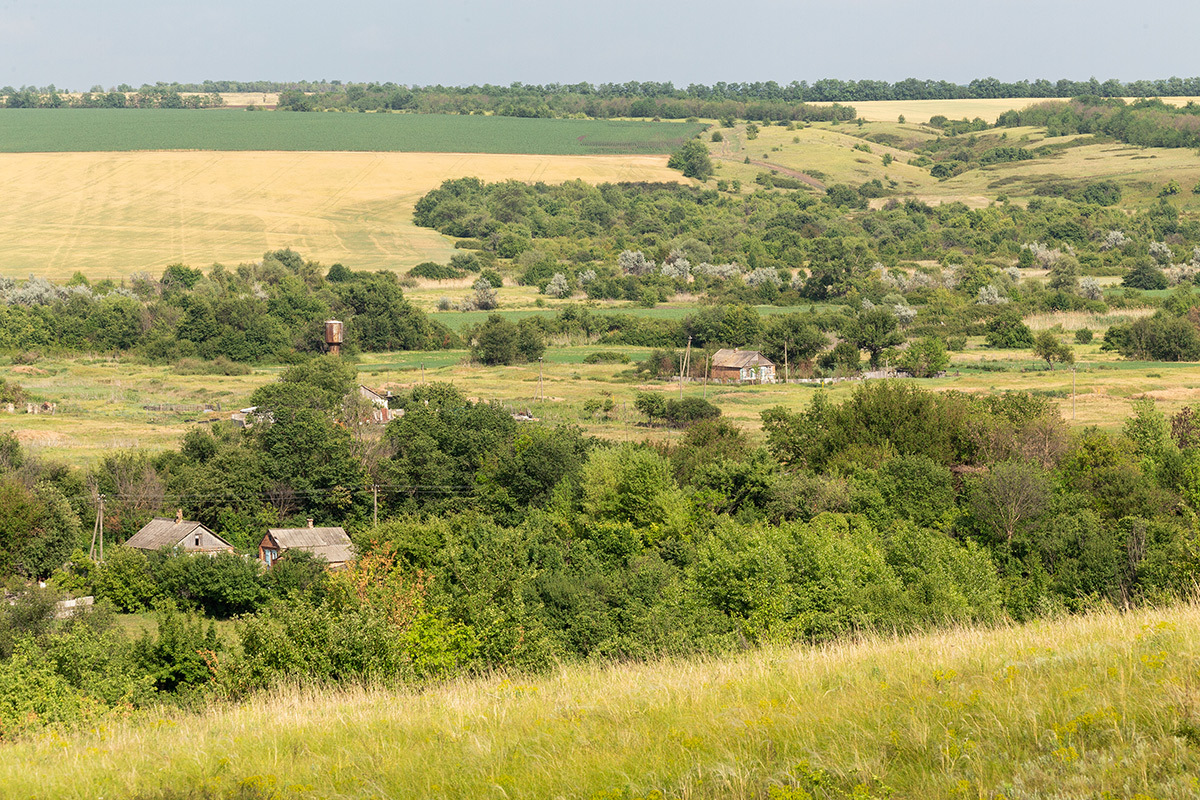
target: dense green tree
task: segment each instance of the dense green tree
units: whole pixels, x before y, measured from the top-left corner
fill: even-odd
[[[668,167],[681,170],[685,177],[689,177],[702,181],[706,181],[714,174],[713,166],[706,146],[698,139],[693,138],[689,140],[671,155],[668,161]]]
[[[870,355],[870,366],[878,369],[882,353],[904,342],[904,337],[898,330],[898,320],[889,308],[882,307],[861,310],[843,331],[844,338],[861,350],[866,350]]]
[[[1070,346],[1064,343],[1051,331],[1043,331],[1035,337],[1033,348],[1034,354],[1047,362],[1048,368],[1053,369],[1054,362],[1067,363],[1074,363],[1074,353]]]
[[[1145,290],[1159,290],[1167,288],[1168,281],[1161,268],[1157,266],[1149,256],[1142,256],[1134,260],[1122,280],[1122,285],[1131,288]]]

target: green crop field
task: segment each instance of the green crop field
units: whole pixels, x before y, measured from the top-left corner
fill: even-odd
[[[252,113],[229,110],[210,111],[81,109],[57,111],[14,109],[0,112],[0,152],[105,152],[155,150],[425,152],[448,152],[561,155],[602,154],[658,154],[671,152],[705,126],[700,124],[633,121],[532,119],[489,116],[310,113]]]

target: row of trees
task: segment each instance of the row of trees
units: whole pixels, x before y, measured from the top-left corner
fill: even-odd
[[[242,362],[289,360],[299,353],[321,352],[324,347],[323,321],[334,316],[346,323],[348,352],[442,348],[459,344],[457,335],[407,302],[398,277],[394,272],[356,273],[337,264],[327,270],[289,250],[267,252],[260,262],[229,269],[217,264],[206,273],[180,264],[171,265],[157,278],[141,272],[119,287],[109,279],[92,285],[80,272],[63,286],[35,277],[21,283],[0,277],[0,350],[12,352],[45,351],[135,351],[156,362],[171,362],[186,358],[223,359]]]

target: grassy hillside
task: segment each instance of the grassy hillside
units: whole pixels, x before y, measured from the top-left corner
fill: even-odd
[[[282,692],[200,714],[118,720],[88,734],[49,736],[0,749],[0,797],[284,798],[419,797],[442,798],[883,798],[1192,798],[1200,791],[1200,607],[1194,605],[1122,615],[1110,612],[1022,627],[953,631],[906,639],[876,638],[818,648],[771,649],[728,659],[564,668],[547,677],[495,677],[414,691]]]
[[[483,154],[142,152],[122,153],[0,154],[0,168],[5,176],[5,201],[0,216],[7,234],[0,243],[0,275],[23,278],[32,273],[61,282],[80,269],[92,279],[125,277],[141,269],[157,274],[170,262],[198,265],[256,260],[269,249],[292,247],[326,263],[342,261],[356,269],[407,269],[425,260],[449,261],[453,242],[434,231],[412,225],[412,209],[417,199],[449,177],[477,176],[486,180],[670,181],[683,179],[661,156],[556,156]],[[181,112],[193,120],[205,114]],[[123,112],[135,119],[141,112]]]
[[[794,131],[778,126],[761,127],[753,140],[747,138],[744,125],[722,130],[724,141],[708,145],[717,164],[717,178],[741,180],[744,192],[755,190],[755,176],[774,169],[787,176],[794,170],[815,177],[826,185],[841,183],[855,186],[877,178],[898,197],[913,196],[930,203],[961,201],[972,207],[985,207],[1002,194],[1012,198],[1029,198],[1057,183],[1110,180],[1121,186],[1125,207],[1152,203],[1163,186],[1175,179],[1185,190],[1175,201],[1182,209],[1200,208],[1200,196],[1190,191],[1200,180],[1200,158],[1193,149],[1144,148],[1084,135],[1048,137],[1044,128],[1026,127],[993,129],[958,138],[975,142],[975,148],[1016,146],[1038,152],[1035,159],[984,166],[941,181],[931,175],[929,168],[910,165],[916,148],[939,137],[939,132],[910,116],[905,124],[889,121],[857,125],[818,123]],[[887,201],[881,197],[872,202],[876,208]],[[884,163],[887,154],[894,160]]]
[[[703,127],[696,124],[634,121],[531,119],[485,116],[366,114],[253,114],[242,111],[214,110],[198,115],[185,110],[149,110],[78,109],[47,113],[30,109],[7,109],[0,117],[0,152],[75,152],[152,150],[449,152],[548,154],[667,154]]]

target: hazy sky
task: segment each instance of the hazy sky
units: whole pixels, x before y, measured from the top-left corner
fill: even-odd
[[[73,89],[159,81],[335,79],[423,84],[668,80],[680,85],[726,81],[777,80],[934,78],[965,82],[975,77],[1126,80],[1199,74],[1194,38],[1200,24],[1200,2],[1173,0],[1137,4],[1112,0],[877,0],[777,1],[543,0],[407,2],[348,0],[311,6],[280,0],[102,0],[0,0],[0,85],[47,84]]]

